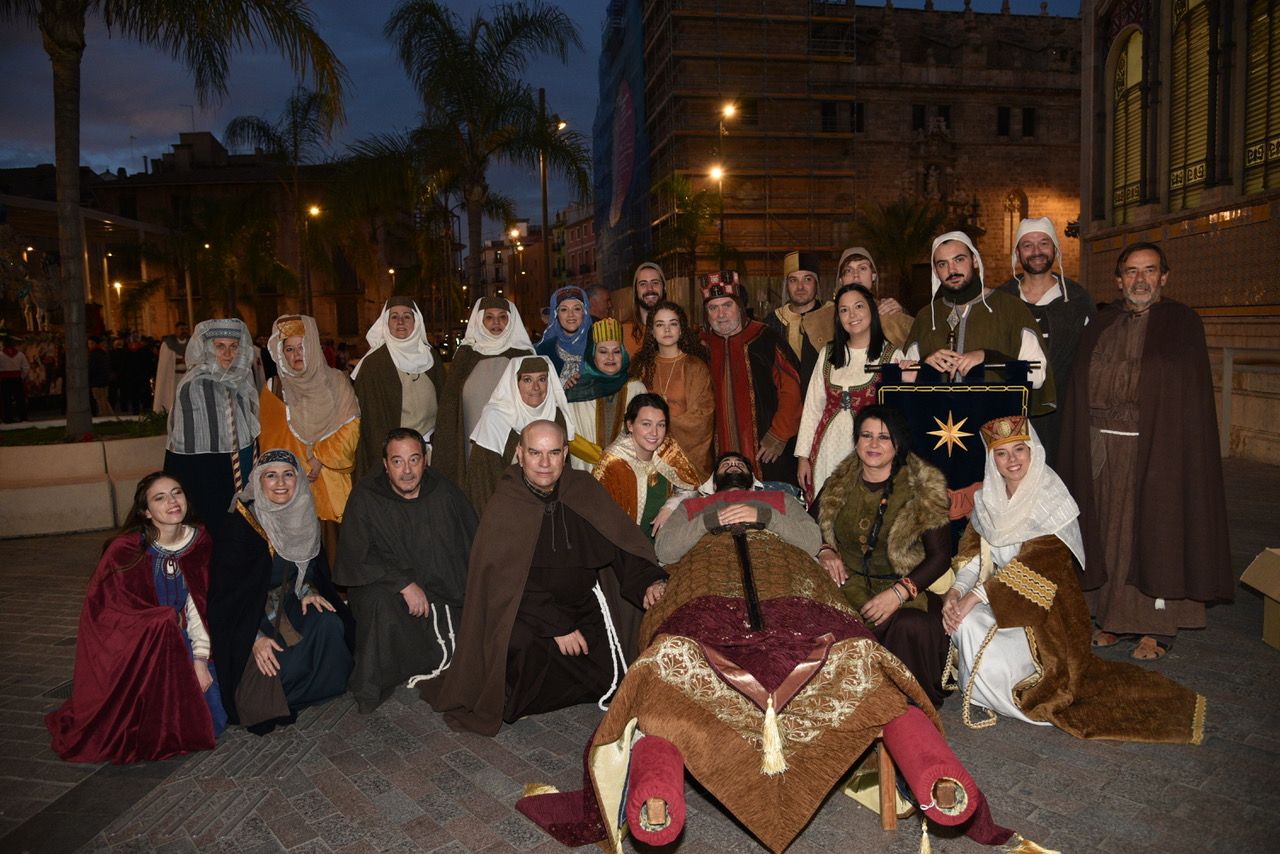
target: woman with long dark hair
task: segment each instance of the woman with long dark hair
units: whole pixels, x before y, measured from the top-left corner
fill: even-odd
[[[853,420],[860,409],[875,402],[881,375],[865,370],[866,364],[889,361],[895,351],[884,335],[875,296],[861,284],[842,286],[835,295],[835,326],[832,341],[825,347],[809,382],[796,444],[798,482],[810,500],[820,491],[827,477],[854,448]]]
[[[211,540],[207,532],[189,518],[187,496],[180,482],[161,470],[144,476],[137,486],[132,505],[121,529],[108,540],[90,583],[78,626],[75,668],[71,698],[46,717],[54,751],[66,761],[126,763],[157,760],[194,751],[211,749],[226,723],[210,649],[206,606]]]
[[[903,661],[935,705],[943,699],[941,681],[949,643],[943,630],[941,595],[949,584],[949,564],[952,553],[948,498],[944,475],[911,451],[906,419],[895,408],[872,404],[862,409],[854,420],[855,450],[833,471],[811,510],[819,523],[824,543],[818,557],[851,606],[859,611],[881,643]]]
[[[663,300],[657,303],[647,315],[643,344],[631,367],[631,376],[643,383],[647,390],[662,396],[669,408],[668,430],[690,460],[705,476],[711,472],[711,444],[714,426],[714,396],[711,383],[708,351],[691,325],[683,308],[677,303]]]

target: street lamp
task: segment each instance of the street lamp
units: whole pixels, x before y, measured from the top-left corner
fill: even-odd
[[[546,144],[539,149],[539,169],[541,196],[541,231],[543,244],[542,265],[548,300],[552,288],[551,255],[549,240],[548,202],[548,184],[546,154]],[[556,134],[563,132],[568,126],[567,122],[553,114],[548,121],[546,110],[545,88],[539,88],[539,113],[540,127],[553,129]]]
[[[387,271],[391,278],[391,290],[393,295],[394,295],[396,284],[396,271],[393,267],[387,269]]]
[[[733,119],[737,110],[736,105],[731,101],[723,104],[720,110],[718,124],[718,142],[716,155],[720,163],[712,168],[712,178],[718,182],[719,188],[719,240],[720,244],[719,257],[719,265],[722,270],[724,266],[725,225],[724,220],[723,175],[723,165],[725,161],[724,142],[726,134],[726,121]]]
[[[723,183],[725,173],[722,167],[718,164],[711,167],[709,174],[712,180],[717,181],[718,191],[719,215],[719,269],[723,269],[725,261],[725,229]]]
[[[309,246],[309,223],[311,218],[316,218],[322,213],[322,209],[317,205],[313,204],[306,209],[307,216],[303,218],[304,232],[304,238],[301,253],[304,283],[303,304],[303,313],[310,316],[314,316],[313,307],[311,273],[308,250]]]

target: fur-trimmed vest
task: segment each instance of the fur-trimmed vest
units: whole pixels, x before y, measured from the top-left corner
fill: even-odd
[[[945,477],[937,468],[914,454],[908,454],[905,470],[906,480],[895,487],[909,496],[907,502],[889,523],[887,553],[894,572],[905,577],[925,559],[922,537],[926,531],[949,523],[949,502]],[[831,474],[818,498],[818,520],[824,543],[839,547],[834,529],[835,520],[855,489],[860,488],[862,463],[856,453],[851,453]]]

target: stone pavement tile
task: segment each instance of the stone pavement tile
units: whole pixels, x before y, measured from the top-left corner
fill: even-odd
[[[423,814],[401,825],[400,830],[422,850],[431,850],[452,840],[451,835],[431,815]]]
[[[325,844],[335,850],[339,850],[349,845],[363,842],[365,837],[363,829],[355,823],[340,815],[331,815],[309,823],[311,827]]]
[[[310,791],[304,792],[289,799],[292,809],[298,813],[305,821],[312,822],[320,818],[337,813],[337,809],[322,792],[313,789]]]
[[[447,826],[451,822],[463,819],[474,821],[459,801],[437,790],[432,793],[417,799],[425,814],[442,826]]]
[[[375,804],[379,810],[378,822],[388,822],[399,825],[423,814],[423,809],[417,801],[399,790],[392,789],[373,798]]]
[[[485,792],[477,792],[467,797],[463,805],[467,811],[482,821],[492,822],[511,815],[513,802],[506,800],[501,800]]]
[[[471,851],[478,851],[502,841],[501,837],[490,827],[483,822],[476,821],[472,816],[453,820],[445,823],[444,827],[456,841]]]
[[[376,816],[377,810],[365,794],[343,775],[334,772],[322,774],[309,774],[310,779],[314,782],[318,790],[324,794],[344,816],[350,819],[370,818]]]
[[[529,851],[543,843],[548,837],[543,831],[521,814],[512,813],[490,825],[493,830],[501,837],[503,841],[518,851]]]
[[[461,842],[455,841],[451,841],[433,849],[429,849],[432,854],[469,854],[476,849],[471,848]]]
[[[272,809],[267,815],[266,823],[272,833],[284,848],[293,848],[305,842],[319,837],[317,831],[298,813],[290,809]]]
[[[314,839],[293,848],[289,849],[290,854],[329,854],[333,850],[320,839]]]
[[[362,839],[335,849],[336,854],[378,854],[378,849],[368,841]]]

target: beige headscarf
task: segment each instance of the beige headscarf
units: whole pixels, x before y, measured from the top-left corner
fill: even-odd
[[[269,351],[276,362],[290,429],[303,442],[313,444],[333,434],[359,416],[359,406],[351,382],[342,372],[328,366],[323,355],[315,319],[309,316],[287,315],[276,319],[268,345]],[[303,337],[304,368],[300,373],[292,371],[283,355],[284,340],[295,336]]]

